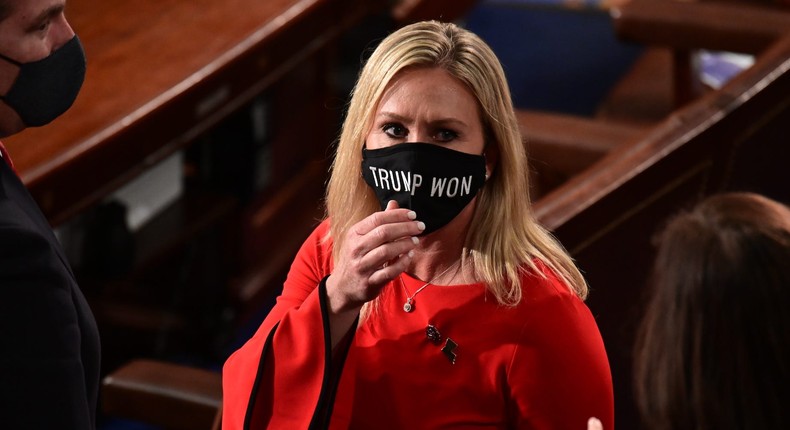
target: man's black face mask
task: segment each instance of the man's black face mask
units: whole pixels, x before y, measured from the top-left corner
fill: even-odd
[[[86,61],[83,48],[76,34],[71,40],[48,56],[40,60],[27,63],[20,63],[1,54],[0,58],[19,67],[19,74],[7,93],[0,98],[16,112],[26,126],[41,126],[47,124],[65,112],[74,102],[84,81],[86,66]]]
[[[401,208],[412,209],[426,226],[423,234],[434,232],[447,224],[459,214],[473,199],[486,180],[485,156],[464,153],[428,143],[404,143],[389,147],[373,150],[363,149],[362,174],[365,181],[374,190],[383,211],[389,200],[395,200]]]

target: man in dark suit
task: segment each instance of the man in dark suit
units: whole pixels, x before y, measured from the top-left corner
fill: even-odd
[[[48,222],[16,174],[9,155],[0,143],[0,303],[0,429],[94,429],[99,379],[100,349],[98,332],[94,318],[78,286],[65,256]],[[71,106],[83,82],[85,71],[85,58],[81,44],[64,16],[65,0],[0,0],[0,137],[8,137],[28,127],[46,125]]]

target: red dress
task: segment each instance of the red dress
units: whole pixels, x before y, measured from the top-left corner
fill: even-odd
[[[329,225],[324,221],[307,240],[294,261],[281,297],[256,334],[227,360],[223,372],[224,397],[223,428],[229,430],[248,428],[301,429],[326,427],[364,429],[508,428],[584,430],[589,416],[599,417],[607,430],[614,429],[612,380],[604,345],[592,315],[586,305],[542,265],[548,279],[528,274],[523,276],[523,301],[516,307],[504,307],[480,284],[449,286],[430,285],[415,297],[413,312],[405,313],[402,308],[407,296],[397,279],[383,290],[382,312],[361,321],[347,349],[330,352],[323,279],[332,272],[331,242],[321,243]],[[413,294],[424,283],[403,273],[404,287]],[[430,325],[437,329],[430,339],[425,330]],[[332,369],[342,369],[337,384]]]

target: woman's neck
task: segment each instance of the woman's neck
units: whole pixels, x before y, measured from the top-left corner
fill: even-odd
[[[474,282],[474,274],[470,264],[461,264],[462,256],[473,214],[475,209],[476,199],[473,199],[455,218],[442,228],[428,235],[420,237],[420,242],[414,252],[412,263],[407,271],[410,275],[425,282],[442,285],[451,285]],[[458,263],[454,269],[449,267]]]
[[[462,264],[462,255],[464,251],[464,244],[465,236],[452,231],[442,229],[425,237],[420,237],[420,243],[415,250],[412,262],[407,272],[415,278],[438,285],[450,285],[462,283],[464,269],[469,264]]]

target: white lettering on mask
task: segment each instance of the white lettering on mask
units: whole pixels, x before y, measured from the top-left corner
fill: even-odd
[[[422,183],[422,176],[418,174],[411,175],[411,172],[388,170],[370,166],[375,186],[385,190],[398,192],[403,191],[410,192],[413,196],[416,190]]]
[[[472,175],[461,178],[456,177],[448,178],[432,178],[431,192],[430,197],[441,197],[445,196],[450,197],[455,197],[459,194],[459,190],[461,196],[471,194]]]
[[[413,187],[411,191],[411,192],[412,197],[415,193],[416,189],[420,187],[422,183],[422,175],[418,174],[414,174],[413,177]]]

